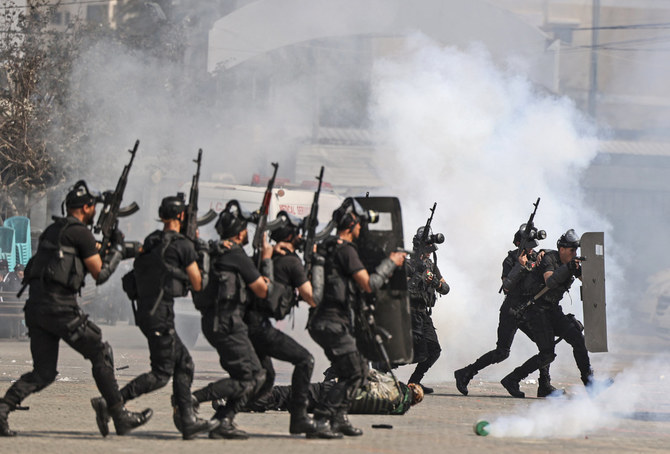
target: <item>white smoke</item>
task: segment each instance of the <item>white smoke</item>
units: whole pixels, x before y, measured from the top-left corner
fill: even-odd
[[[438,300],[433,317],[445,353],[427,377],[427,381],[451,379],[453,370],[464,366],[495,346],[495,330],[501,298],[497,293],[500,286],[501,263],[509,249],[513,249],[512,238],[519,225],[526,221],[538,196],[542,199],[534,222],[549,235],[540,247],[554,249],[557,238],[571,227],[580,234],[586,231],[609,231],[608,223],[584,204],[579,182],[581,173],[596,155],[597,143],[593,126],[568,98],[554,96],[541,90],[513,68],[501,68],[494,65],[486,50],[476,45],[465,51],[439,45],[421,34],[410,37],[401,57],[377,62],[374,73],[374,104],[372,115],[379,141],[379,170],[389,184],[388,192],[399,197],[402,203],[406,242],[410,240],[417,228],[424,224],[434,201],[438,204],[432,226],[434,232],[444,232],[446,240],[438,252],[440,268],[452,291]],[[524,359],[535,350],[527,346],[511,361]],[[567,308],[566,312],[576,312],[581,319],[580,307]],[[572,299],[580,306],[578,295]]]
[[[560,437],[576,437],[591,433],[602,428],[612,429],[625,424],[630,420],[653,420],[668,414],[658,414],[647,409],[657,407],[657,399],[664,395],[670,378],[670,368],[668,358],[659,357],[636,363],[616,376],[613,386],[607,388],[595,386],[590,396],[582,386],[569,391],[574,394],[569,397],[551,398],[527,404],[521,404],[511,411],[517,415],[497,416],[489,419],[490,424],[486,428],[490,435],[496,437],[526,437],[537,438]]]

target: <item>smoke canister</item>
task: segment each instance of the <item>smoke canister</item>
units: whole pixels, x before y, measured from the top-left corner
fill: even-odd
[[[487,429],[489,422],[484,420],[480,420],[475,423],[473,428],[475,433],[480,436],[487,436],[489,433]]]

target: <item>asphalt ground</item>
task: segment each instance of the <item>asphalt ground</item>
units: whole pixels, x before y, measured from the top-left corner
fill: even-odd
[[[654,373],[639,377],[625,388],[617,389],[618,383],[595,398],[584,396],[583,387],[567,374],[554,375],[554,385],[568,390],[568,398],[547,400],[534,398],[514,399],[496,381],[477,377],[470,383],[468,397],[458,394],[453,381],[434,384],[435,392],[403,416],[371,415],[350,415],[352,423],[364,430],[363,436],[338,440],[311,440],[288,434],[288,414],[280,412],[242,413],[236,419],[237,424],[252,436],[249,440],[209,440],[206,436],[190,441],[183,441],[173,425],[170,405],[171,385],[129,403],[129,409],[153,408],[154,416],[146,425],[123,437],[112,434],[103,439],[98,432],[89,399],[98,394],[90,372],[90,363],[61,343],[58,380],[45,390],[28,398],[24,403],[31,410],[12,412],[9,425],[20,434],[16,438],[0,438],[0,453],[164,452],[219,452],[223,449],[238,453],[320,453],[363,452],[367,453],[494,452],[499,453],[578,452],[667,452],[670,448],[670,394],[667,390],[666,376]],[[144,339],[135,327],[123,323],[116,326],[103,326],[104,335],[114,348],[118,380],[121,385],[148,369],[148,355]],[[17,377],[30,370],[29,343],[25,340],[1,339],[0,344],[0,394],[4,392]],[[200,341],[191,351],[196,365],[195,388],[224,376],[214,352]],[[625,351],[608,355],[607,365],[599,364],[600,372],[613,376],[630,368],[641,356],[639,352]],[[504,436],[477,436],[473,430],[474,422],[485,418],[497,426]],[[607,402],[632,393],[637,395],[632,405],[606,407]],[[286,384],[290,379],[290,365],[277,364],[279,384]],[[523,382],[522,389],[530,396],[535,394],[536,384]],[[518,426],[535,428],[535,432],[520,436]],[[204,404],[200,415],[209,416],[213,412]],[[379,424],[392,425],[391,429],[371,428]],[[517,430],[504,429],[506,419]],[[670,365],[670,356],[661,356]]]

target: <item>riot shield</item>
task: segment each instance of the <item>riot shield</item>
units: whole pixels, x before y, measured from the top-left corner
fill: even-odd
[[[607,340],[606,305],[604,256],[604,232],[587,232],[582,235],[580,245],[581,253],[586,259],[582,264],[582,278],[581,295],[583,303],[584,321],[584,331],[586,346],[590,352],[608,352]]]
[[[383,336],[383,343],[391,364],[398,365],[410,363],[413,357],[413,347],[410,309],[406,275],[404,266],[396,269],[389,282],[373,295],[369,300],[372,307],[371,313],[378,328],[388,336]],[[396,197],[367,197],[356,199],[364,209],[379,213],[379,221],[375,223],[367,223],[363,225],[357,244],[360,258],[370,274],[374,271],[377,265],[393,251],[403,247],[403,233],[400,203]],[[374,345],[360,345],[367,343],[359,338],[359,347],[364,355],[373,362],[383,362],[384,358]]]

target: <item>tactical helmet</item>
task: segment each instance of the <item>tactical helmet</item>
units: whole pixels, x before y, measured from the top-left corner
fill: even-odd
[[[411,406],[415,405],[419,403],[423,400],[424,396],[424,392],[420,384],[410,383],[409,382],[408,387],[412,393],[412,397]]]
[[[279,226],[271,231],[270,237],[272,240],[277,242],[287,240],[292,234],[295,238],[299,234],[302,223],[301,219],[283,210],[277,214],[277,219],[282,221]]]
[[[557,242],[557,248],[563,247],[566,248],[578,248],[580,245],[580,237],[576,233],[574,229],[570,229],[560,237]]]
[[[215,229],[222,239],[225,239],[233,237],[247,228],[247,222],[253,216],[247,211],[243,210],[237,200],[230,200],[227,204],[223,211],[221,212],[215,225]]]
[[[16,264],[14,268],[14,272],[24,271],[25,270],[25,266],[19,263],[17,264]]]
[[[375,223],[379,221],[379,214],[375,211],[363,209],[359,202],[352,197],[348,197],[343,201],[342,205],[333,212],[333,219],[335,222],[338,230],[345,230],[353,227],[358,223],[362,221],[369,223]]]
[[[413,238],[413,246],[415,250],[420,250],[423,252],[433,252],[438,249],[436,245],[443,243],[445,239],[443,234],[439,233],[435,234],[432,233],[432,229],[429,227],[428,235],[424,238],[425,225],[418,228],[416,233]]]
[[[84,180],[79,180],[70,188],[65,199],[65,205],[68,209],[75,208],[81,208],[86,205],[92,205],[103,200],[100,193],[96,191],[91,191]]]
[[[184,194],[180,192],[175,196],[169,196],[162,199],[159,209],[158,213],[160,218],[164,220],[173,220],[178,218],[179,214],[183,212],[186,208],[186,204]]]
[[[0,272],[6,272],[9,270],[8,261],[4,259],[0,259]]]
[[[543,231],[531,230],[530,235],[530,240],[526,232],[527,223],[526,225],[525,223],[520,225],[519,230],[515,233],[514,238],[514,242],[515,246],[521,246],[523,242],[524,249],[531,249],[540,245],[536,238],[544,239],[546,236],[546,234],[538,235],[539,232],[545,232]]]

